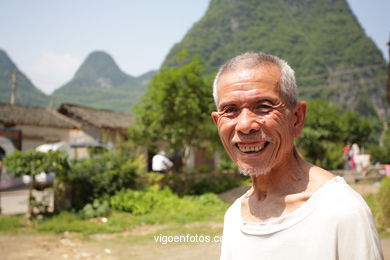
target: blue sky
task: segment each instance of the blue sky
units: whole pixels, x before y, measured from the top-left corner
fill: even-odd
[[[32,80],[35,85],[46,93],[50,93],[64,84],[72,78],[77,69],[89,53],[95,50],[103,50],[109,53],[115,60],[123,71],[133,76],[137,76],[153,69],[158,69],[173,44],[179,42],[191,26],[202,17],[208,6],[209,0],[110,0],[65,0],[61,1],[45,0],[1,0],[0,5],[0,49],[5,50],[18,67]],[[386,44],[390,37],[390,19],[388,13],[390,9],[390,0],[347,0],[368,36],[370,36],[388,59]]]

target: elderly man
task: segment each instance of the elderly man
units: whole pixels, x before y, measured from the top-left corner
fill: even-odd
[[[234,58],[221,67],[214,81],[214,95],[217,111],[212,113],[212,118],[218,128],[219,134],[226,151],[242,173],[251,177],[252,187],[248,192],[234,202],[225,214],[221,259],[240,259],[244,260],[257,259],[265,260],[270,259],[328,260],[337,259],[383,259],[382,251],[371,213],[361,196],[352,190],[341,177],[336,177],[329,172],[305,161],[299,154],[294,145],[294,138],[298,137],[303,127],[306,113],[306,103],[297,101],[294,72],[286,62],[274,56],[261,53],[247,53]]]

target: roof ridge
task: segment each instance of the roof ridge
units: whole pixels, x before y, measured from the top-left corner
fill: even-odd
[[[111,113],[123,114],[124,115],[133,116],[129,113],[127,113],[114,110],[107,109],[101,108],[96,108],[82,105],[71,103],[63,103],[59,106],[68,106],[78,108],[90,110],[95,111],[105,111]]]
[[[73,125],[77,128],[82,128],[82,124],[58,112],[58,111],[51,108],[46,108],[46,112],[47,111],[57,117],[68,122]]]

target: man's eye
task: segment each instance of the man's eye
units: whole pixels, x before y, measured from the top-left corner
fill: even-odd
[[[267,105],[259,105],[255,107],[255,112],[263,113],[267,113],[271,111],[273,108],[271,106]]]
[[[237,112],[238,110],[237,108],[233,107],[227,107],[223,109],[223,113],[228,114],[233,114]]]

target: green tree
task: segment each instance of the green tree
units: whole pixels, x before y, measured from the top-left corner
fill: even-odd
[[[119,190],[126,188],[135,188],[138,176],[142,174],[145,170],[145,161],[143,155],[138,151],[134,150],[130,151],[125,149],[117,149],[112,151],[96,154],[89,159],[86,159],[73,163],[70,178],[72,182],[72,207],[77,209],[82,207],[87,203],[106,195],[110,196]]]
[[[370,118],[362,117],[352,111],[348,111],[341,113],[339,108],[330,104],[323,100],[319,100],[308,101],[307,115],[304,128],[301,136],[297,141],[298,148],[308,160],[325,168],[335,169],[342,166],[342,147],[345,142],[351,143],[356,143],[361,146],[367,146],[378,141],[378,132],[381,124],[379,118]],[[379,154],[385,149],[374,146],[369,151],[382,158],[384,157]]]
[[[376,145],[372,145],[368,147],[368,152],[371,156],[371,161],[374,163],[379,162],[385,164],[389,164],[390,162],[390,128],[387,128],[386,132],[384,134],[383,140],[383,144],[382,146]]]
[[[342,164],[342,136],[343,138],[342,129],[340,123],[340,110],[336,107],[331,105],[325,101],[321,100],[316,100],[308,102],[307,115],[304,128],[300,137],[297,141],[298,148],[300,149],[306,159],[322,167],[332,169],[339,168]]]
[[[34,188],[35,184],[35,176],[43,172],[49,173],[50,172],[54,172],[58,173],[58,178],[65,178],[68,171],[69,167],[66,154],[58,151],[45,153],[39,151],[29,150],[24,151],[15,151],[13,154],[7,155],[4,161],[4,164],[7,168],[14,176],[18,177],[23,175],[27,175],[31,177],[31,182],[29,191],[28,216],[29,219],[32,220],[34,216],[34,204],[37,202],[32,192]]]
[[[211,89],[211,84],[208,84],[202,74],[204,70],[203,63],[197,56],[191,60],[188,52],[182,50],[175,58],[175,67],[162,67],[158,74],[153,78],[148,87],[147,92],[141,103],[135,109],[135,126],[129,131],[130,137],[147,146],[151,146],[157,141],[165,141],[174,150],[176,154],[182,155],[184,146],[199,146],[201,141],[209,140],[213,132],[211,125],[210,115],[213,105]],[[180,160],[175,164],[180,168]]]
[[[343,133],[343,139],[351,143],[357,143],[360,145],[365,145],[368,143],[370,135],[371,135],[372,129],[371,121],[368,119],[360,116],[356,113],[351,111],[347,111],[340,117],[341,123],[341,129]]]

